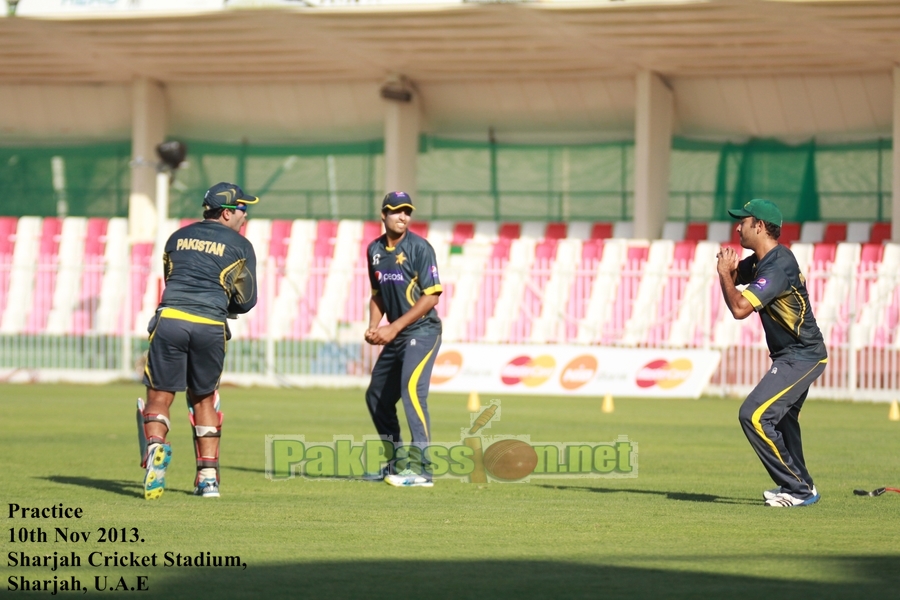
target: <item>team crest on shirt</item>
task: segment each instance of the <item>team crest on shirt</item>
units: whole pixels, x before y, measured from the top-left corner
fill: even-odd
[[[397,254],[395,258],[396,262],[398,265],[402,265],[407,259],[404,254],[405,253],[401,252]]]
[[[372,259],[373,265],[378,265],[380,261],[380,255],[381,254],[377,253],[373,255]]]

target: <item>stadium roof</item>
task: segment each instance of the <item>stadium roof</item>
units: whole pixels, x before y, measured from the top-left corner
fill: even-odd
[[[900,2],[869,0],[808,1],[804,0],[602,1],[393,5],[226,7],[218,10],[170,14],[125,12],[44,17],[27,16],[22,0],[20,16],[0,18],[0,83],[110,83],[147,77],[166,83],[215,83],[376,81],[398,72],[421,83],[488,80],[628,77],[643,69],[678,77],[826,74],[888,72],[900,61]]]

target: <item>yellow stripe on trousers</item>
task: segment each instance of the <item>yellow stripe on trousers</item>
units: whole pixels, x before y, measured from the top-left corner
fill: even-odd
[[[417,394],[417,383],[425,366],[432,355],[439,340],[436,339],[435,345],[413,371],[408,384],[408,390],[411,401],[422,424],[426,435],[426,442],[430,440],[430,435],[424,413]]]
[[[793,384],[789,386],[756,409],[753,414],[751,420],[755,429],[760,437],[768,444],[778,459],[791,473],[798,481],[802,481],[799,476],[788,468],[773,441],[766,436],[761,426],[760,419],[765,410],[812,372],[820,364],[827,363],[827,359],[823,359]]]

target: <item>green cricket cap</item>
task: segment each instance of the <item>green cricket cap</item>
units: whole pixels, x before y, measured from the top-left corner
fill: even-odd
[[[730,216],[736,219],[742,219],[751,216],[758,220],[770,223],[781,227],[783,223],[783,217],[780,210],[773,202],[762,199],[753,199],[746,203],[739,209],[729,209],[728,212]]]

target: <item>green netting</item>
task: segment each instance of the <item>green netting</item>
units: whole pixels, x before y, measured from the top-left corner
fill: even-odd
[[[418,217],[425,219],[572,220],[630,220],[633,214],[634,146],[632,141],[574,145],[538,145],[469,142],[422,136],[418,164]],[[818,145],[813,141],[793,146],[774,140],[751,140],[742,144],[705,142],[675,138],[672,145],[668,220],[694,221],[727,219],[727,211],[754,197],[770,198],[780,205],[787,221],[890,219],[892,153],[890,140],[838,145]],[[188,165],[177,172],[170,192],[171,217],[197,217],[204,191],[216,181],[234,181],[265,200],[253,209],[253,216],[273,218],[376,218],[383,187],[383,141],[325,145],[282,145],[224,144],[188,140]],[[62,147],[0,148],[0,183],[4,190],[1,215],[127,216],[130,185],[130,142]]]
[[[554,146],[465,142],[426,137],[422,141],[418,164],[419,197],[432,218],[537,219],[565,220],[590,219],[625,220],[631,218],[633,195],[633,143],[629,141],[600,144]]]
[[[0,214],[16,216],[32,215],[41,216],[71,215],[78,216],[127,216],[130,192],[130,172],[131,146],[129,142],[83,146],[51,147],[0,147],[0,187],[3,191],[3,199],[0,203]]]
[[[265,200],[253,208],[253,216],[265,218],[307,218],[328,219],[343,218],[374,219],[380,206],[383,145],[381,141],[336,145],[296,146],[269,146],[233,145],[188,141],[188,165],[177,172],[170,196],[170,215],[174,217],[194,217],[198,215],[202,198],[206,190],[218,181],[229,181],[240,184],[247,191]]]

